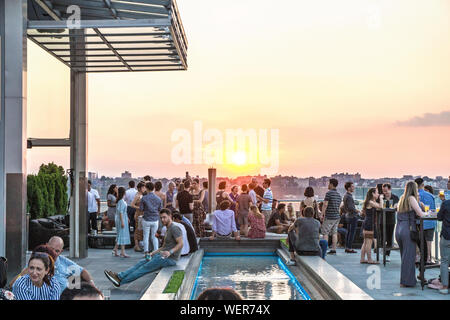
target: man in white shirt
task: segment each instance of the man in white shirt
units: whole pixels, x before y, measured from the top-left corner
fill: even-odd
[[[127,215],[130,221],[129,226],[135,226],[135,221],[134,217],[136,210],[135,208],[131,207],[131,205],[138,191],[135,187],[135,181],[131,180],[128,184],[129,184],[129,188],[125,191],[124,199],[127,204]]]
[[[100,215],[100,197],[98,191],[92,188],[92,184],[90,180],[88,180],[88,191],[87,195],[88,203],[88,231],[89,233],[93,230],[99,231],[97,229],[97,217],[99,213]]]

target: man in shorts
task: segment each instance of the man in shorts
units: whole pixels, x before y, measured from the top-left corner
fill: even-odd
[[[328,189],[330,190],[326,194],[324,199],[322,211],[322,218],[323,220],[321,228],[321,233],[324,239],[328,241],[328,236],[332,235],[332,247],[328,254],[336,254],[336,248],[338,237],[337,237],[339,221],[340,221],[340,210],[339,210],[342,199],[341,195],[337,191],[338,181],[332,177],[329,181]]]

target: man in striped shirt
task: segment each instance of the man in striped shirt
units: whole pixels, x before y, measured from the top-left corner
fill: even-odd
[[[263,186],[265,190],[264,193],[263,197],[257,196],[258,198],[262,203],[261,207],[261,211],[265,218],[265,221],[266,227],[272,213],[273,194],[270,187],[271,183],[270,179],[266,178],[265,180],[264,178]]]
[[[328,236],[331,235],[332,237],[332,248],[327,254],[336,254],[336,250],[338,227],[340,219],[340,212],[339,210],[342,199],[341,195],[337,191],[338,181],[333,178],[329,180],[328,191],[325,196],[323,204],[321,221],[323,219],[321,230],[324,239],[328,241]]]

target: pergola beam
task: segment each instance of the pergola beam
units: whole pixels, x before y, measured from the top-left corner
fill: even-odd
[[[157,28],[170,27],[172,23],[167,19],[138,19],[134,20],[80,20],[80,29],[93,28],[124,28],[147,27],[153,27]],[[43,29],[41,30],[50,29],[67,29],[67,21],[31,20],[33,21],[28,21],[28,29]]]

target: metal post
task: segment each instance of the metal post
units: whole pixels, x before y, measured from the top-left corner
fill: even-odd
[[[208,171],[208,183],[209,207],[209,213],[211,213],[215,211],[216,205],[215,200],[216,200],[215,196],[216,184],[216,169],[214,168],[209,168]]]
[[[27,142],[26,128],[27,106],[26,102],[27,60],[27,0],[5,0],[0,3],[1,67],[1,104],[0,127],[0,235],[0,255],[5,255],[8,259],[8,271],[9,275],[19,272],[24,267],[27,247],[26,226],[26,205],[27,201],[26,184],[26,158]]]
[[[71,69],[70,78],[71,84],[70,95],[71,99],[70,104],[70,139],[71,143],[70,154],[70,166],[73,171],[74,183],[74,188],[71,195],[70,222],[70,256],[76,258],[83,258],[87,257],[87,200],[86,196],[87,192],[87,77],[86,73],[73,71]],[[71,43],[71,49],[83,47],[83,42],[78,42],[79,37],[75,37],[74,43]],[[70,30],[71,33],[84,34],[84,29]]]

